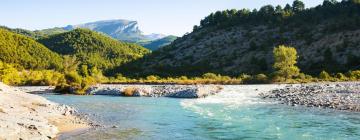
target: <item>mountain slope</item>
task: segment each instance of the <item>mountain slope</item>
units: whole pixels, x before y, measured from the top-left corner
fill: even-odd
[[[38,30],[34,31],[34,33],[37,33],[43,35],[43,37],[46,36],[55,35],[53,34],[58,34],[63,33],[68,31],[62,28],[55,27],[55,28],[46,29]]]
[[[7,63],[11,63],[29,69],[60,69],[62,66],[62,58],[57,54],[51,51],[43,45],[28,37],[14,33],[4,29],[0,29],[0,60]]]
[[[147,35],[143,35],[142,31],[139,29],[137,21],[133,21],[118,19],[120,20],[108,20],[92,22],[78,25],[70,25],[64,28],[66,30],[72,30],[78,28],[85,28],[106,34],[114,38],[122,41],[131,42],[137,42],[145,40],[151,40],[158,39],[158,37],[162,37],[162,35],[157,34]]]
[[[9,28],[5,26],[0,26],[1,29],[4,29],[12,32],[18,34],[23,35],[29,37],[33,39],[37,39],[45,36],[43,35],[45,34],[43,34],[39,32],[34,32],[29,30],[18,28],[14,28],[16,29]]]
[[[34,39],[38,39],[46,37],[52,35],[66,32],[68,31],[62,28],[56,28],[58,27],[46,29],[40,30],[31,31],[29,30],[18,28],[11,28],[4,26],[0,26],[0,28],[10,31],[14,33],[20,34],[31,38]]]
[[[67,32],[50,36],[47,38],[40,39],[39,41],[53,51],[63,55],[70,55],[77,56],[78,60],[83,64],[86,64],[90,66],[95,66],[101,69],[105,70],[113,68],[121,65],[125,63],[139,58],[148,53],[149,53],[149,50],[135,44],[120,42],[109,37],[103,35],[99,33],[86,29],[77,29]]]
[[[178,38],[175,36],[166,36],[166,37],[152,41],[147,42],[140,44],[143,46],[148,49],[153,50],[153,51],[158,49],[162,47],[170,44],[175,40]]]
[[[325,1],[323,5],[309,9],[305,9],[301,4],[296,7],[292,7],[288,4],[285,8],[269,6],[264,6],[260,10],[251,12],[248,9],[220,11],[212,14],[202,20],[200,26],[195,26],[193,32],[178,39],[169,46],[163,48],[142,59],[127,65],[119,69],[119,72],[125,73],[131,75],[146,75],[153,74],[166,76],[173,75],[200,75],[206,72],[211,72],[235,76],[245,73],[249,74],[268,73],[272,72],[273,56],[272,54],[273,48],[279,45],[287,45],[295,47],[299,53],[298,65],[303,72],[316,75],[323,70],[331,72],[346,72],[349,70],[360,69],[360,28],[360,5],[350,1],[344,1],[340,3]]]

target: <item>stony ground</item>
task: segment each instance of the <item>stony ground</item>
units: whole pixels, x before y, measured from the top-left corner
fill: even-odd
[[[89,126],[86,122],[74,115],[75,110],[69,106],[61,105],[51,102],[42,97],[26,93],[16,88],[4,85],[5,84],[0,83],[0,139],[17,140],[21,139],[25,140],[30,139],[39,140],[54,139],[59,133],[76,130],[77,129],[88,128]]]
[[[130,96],[135,96],[156,97],[161,97],[184,98],[200,98],[208,96],[213,95],[220,92],[222,90],[222,86],[218,85],[132,85],[112,84],[102,84],[91,87],[87,92],[87,94],[92,95],[104,95],[123,96],[127,89],[128,91],[132,89],[132,92]]]
[[[360,82],[348,82],[344,83],[315,83],[309,84],[289,85],[284,88],[280,89],[273,90],[269,92],[261,93],[260,96],[267,99],[272,99],[280,101],[282,103],[291,105],[295,106],[296,105],[302,105],[310,107],[317,107],[330,108],[340,110],[346,110],[351,111],[360,112]]]

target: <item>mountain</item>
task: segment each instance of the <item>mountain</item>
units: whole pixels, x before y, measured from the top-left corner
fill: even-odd
[[[137,76],[153,74],[163,76],[185,75],[196,76],[208,72],[237,76],[244,73],[248,74],[269,73],[273,71],[272,67],[273,61],[273,48],[281,45],[285,45],[295,47],[299,56],[297,64],[303,72],[308,74],[317,75],[323,70],[334,73],[360,69],[360,5],[355,1],[344,1],[340,2],[332,1],[324,1],[323,4],[313,8],[307,9],[301,1],[295,1],[293,6],[287,5],[283,8],[280,6],[275,7],[267,5],[258,10],[251,11],[247,9],[219,11],[211,14],[201,21],[199,26],[195,26],[193,32],[178,39],[168,46],[164,47],[141,59],[121,67],[118,71],[124,74]]]
[[[152,40],[158,39],[163,37],[165,35],[158,34],[144,35],[140,29],[139,30],[138,22],[136,21],[132,21],[119,19],[117,20],[108,20],[92,22],[83,24],[75,25],[70,25],[62,29],[68,30],[72,30],[78,28],[86,28],[91,30],[100,32],[108,35],[114,38],[122,41],[131,42],[136,42]]]
[[[66,32],[68,31],[62,28],[58,28],[58,27],[46,29],[40,30],[31,31],[29,30],[18,28],[11,28],[4,26],[0,26],[1,29],[4,29],[12,32],[15,33],[23,35],[29,37],[33,39],[38,39],[52,35]]]
[[[145,35],[145,37],[149,40],[156,40],[161,39],[167,37],[167,36],[163,34],[159,34],[151,33],[153,34]]]
[[[49,36],[51,35],[63,33],[69,31],[62,28],[56,27],[54,28],[53,28],[38,30],[34,31],[34,33],[36,33],[40,34],[44,37],[45,36]]]
[[[31,38],[36,39],[40,38],[44,36],[45,35],[39,32],[34,32],[29,30],[18,28],[13,29],[5,26],[0,26],[0,29],[4,29],[14,33],[23,35]]]
[[[119,66],[127,62],[132,61],[141,57],[150,51],[138,45],[130,43],[125,43],[111,38],[100,33],[95,32],[87,29],[75,29],[66,33],[57,34],[44,38],[37,40],[46,46],[53,51],[58,53],[62,55],[67,55],[76,56],[81,63],[88,65],[91,67],[95,66],[103,70],[108,70],[115,67]]]
[[[51,51],[46,47],[32,39],[23,35],[17,34],[12,32],[5,29],[0,29],[0,60],[6,63],[16,64],[17,66],[22,67],[28,69],[62,69],[62,57],[57,54]]]
[[[162,47],[170,44],[179,37],[173,36],[167,36],[156,40],[142,43],[139,44],[143,46],[144,46],[144,47],[153,51],[154,51]]]

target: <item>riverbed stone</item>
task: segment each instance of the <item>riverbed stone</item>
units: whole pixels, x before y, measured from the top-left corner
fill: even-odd
[[[111,95],[122,96],[125,89],[131,88],[134,89],[134,94],[133,92],[132,96],[156,97],[162,97],[183,98],[200,98],[208,96],[213,95],[220,92],[222,90],[221,86],[217,85],[97,85],[88,89],[86,93],[89,95]]]
[[[360,82],[344,82],[342,83],[317,83],[307,84],[289,85],[282,89],[278,89],[263,93],[260,94],[261,97],[267,99],[272,99],[280,101],[286,104],[292,105],[296,104],[311,107],[318,107],[335,109],[340,110],[356,111],[359,112],[360,110]]]

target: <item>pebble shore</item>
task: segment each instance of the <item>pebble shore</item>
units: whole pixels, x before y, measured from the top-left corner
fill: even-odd
[[[70,106],[64,105],[60,105],[47,100],[44,98],[39,96],[26,93],[15,87],[11,87],[0,83],[0,139],[11,140],[26,140],[31,139],[42,140],[55,139],[61,133],[72,131],[79,129],[85,129],[91,126],[84,120],[76,115],[76,110]]]
[[[131,96],[157,97],[161,97],[184,98],[201,98],[209,96],[218,93],[222,90],[222,86],[216,85],[111,85],[101,84],[92,87],[87,90],[86,94],[91,95],[101,95],[122,96],[126,96],[124,93],[126,89],[131,89],[133,90],[133,94]]]
[[[360,82],[348,82],[344,83],[316,83],[308,84],[288,85],[284,88],[273,90],[269,92],[261,93],[260,96],[265,99],[271,99],[279,101],[284,104],[293,105],[291,106],[301,105],[309,107],[315,107],[328,108],[340,110],[345,110],[349,111],[360,112]]]

